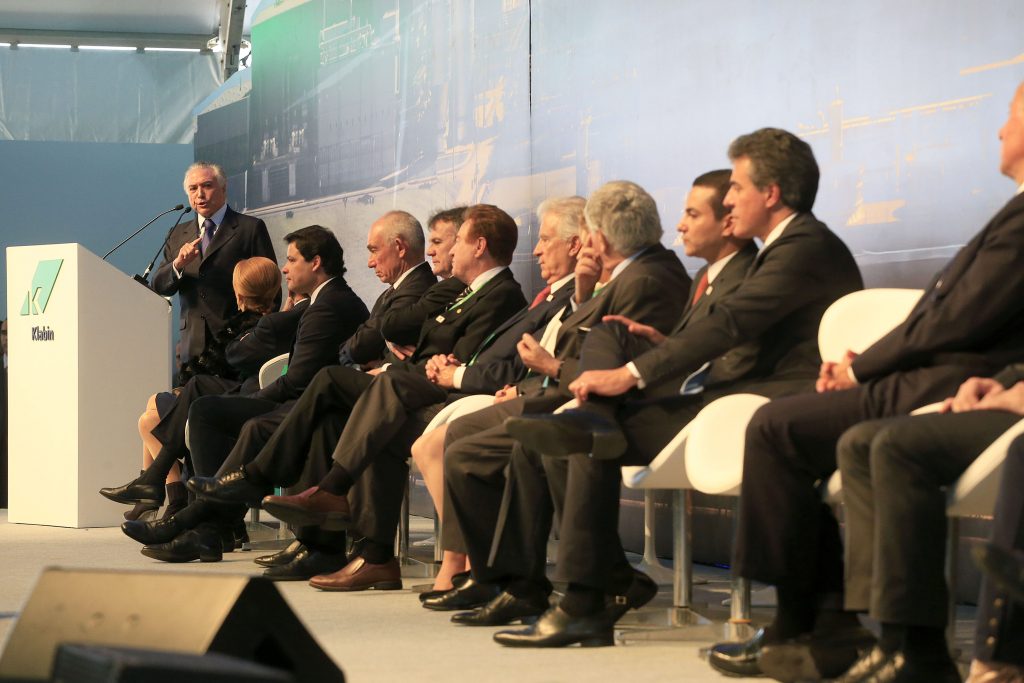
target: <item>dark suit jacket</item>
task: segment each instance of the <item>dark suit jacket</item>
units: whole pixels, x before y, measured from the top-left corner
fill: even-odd
[[[279,403],[298,398],[316,373],[325,366],[337,364],[338,347],[368,318],[369,314],[364,304],[352,290],[342,276],[338,276],[327,283],[317,295],[316,300],[307,307],[300,317],[289,357],[287,372],[272,383],[249,395]]]
[[[578,357],[586,332],[580,328],[590,328],[601,323],[603,315],[617,314],[654,327],[660,331],[667,332],[679,321],[688,303],[682,292],[690,292],[692,282],[676,254],[659,243],[647,249],[595,296],[582,304],[563,323],[559,331],[554,354],[562,363],[559,381],[565,388],[578,373]],[[521,385],[519,393],[529,393],[534,387]]]
[[[506,268],[491,279],[465,302],[454,308],[452,299],[439,313],[423,321],[415,352],[408,363],[400,364],[407,366],[411,364],[422,368],[430,357],[437,354],[451,354],[459,358],[471,358],[474,352],[499,325],[527,304],[521,289],[510,270]]]
[[[163,296],[180,295],[181,362],[199,354],[208,343],[207,330],[215,336],[226,320],[238,312],[232,282],[233,269],[238,261],[255,256],[264,256],[276,261],[276,257],[266,226],[261,219],[237,213],[229,207],[206,254],[186,266],[180,279],[175,276],[172,263],[183,245],[197,237],[199,228],[197,218],[175,228],[169,238],[164,250],[164,261],[153,276],[152,289]]]
[[[382,315],[380,327],[384,339],[402,345],[412,345],[417,343],[425,321],[441,313],[467,286],[456,278],[450,277],[436,282],[416,301],[400,307],[392,307]]]
[[[822,313],[836,299],[863,286],[857,265],[845,244],[810,213],[795,217],[780,237],[761,250],[740,286],[727,296],[721,298],[700,318],[681,322],[664,342],[638,357],[634,363],[647,384],[681,381],[707,361],[718,358],[730,350],[752,342],[758,345],[744,350],[745,359],[737,358],[731,374],[747,378],[802,379],[816,376],[821,363],[817,348],[817,331]]]
[[[514,385],[526,376],[527,370],[516,348],[523,334],[530,334],[539,340],[552,317],[559,314],[575,293],[575,282],[570,280],[533,309],[525,308],[501,325],[476,352],[475,359],[464,371],[459,394],[493,394],[507,385]]]
[[[426,315],[421,318],[413,334],[400,334],[396,337],[386,337],[382,332],[383,321],[388,314],[395,311],[404,311],[416,306],[424,295],[437,281],[431,270],[429,263],[423,262],[415,267],[408,273],[398,289],[389,288],[380,295],[372,307],[369,319],[345,342],[341,355],[343,362],[350,362],[361,365],[385,358],[385,338],[389,339],[395,343],[403,345],[415,343],[419,329]]]
[[[1020,258],[1024,250],[1024,195],[1017,195],[1007,203],[937,276],[906,320],[856,358],[852,366],[857,379],[867,386],[871,398],[898,413],[942,399],[969,375],[990,376],[1009,363],[1021,360],[1024,355],[1024,273]]]
[[[243,379],[241,393],[250,393],[259,389],[259,370],[266,361],[290,351],[301,316],[309,304],[309,300],[305,299],[287,311],[282,311],[271,313],[261,318],[255,327],[227,345],[225,352],[226,359],[230,365],[238,370]]]

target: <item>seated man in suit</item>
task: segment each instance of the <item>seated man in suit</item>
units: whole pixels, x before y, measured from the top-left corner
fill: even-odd
[[[287,371],[270,384],[251,393],[192,396],[187,403],[182,401],[183,391],[175,407],[153,432],[165,444],[153,465],[125,493],[126,497],[145,495],[147,486],[160,485],[162,478],[155,482],[148,479],[160,459],[168,457],[166,451],[184,450],[183,435],[186,419],[190,425],[192,461],[197,469],[204,466],[202,449],[211,447],[203,438],[202,430],[192,430],[212,413],[217,413],[218,424],[226,429],[251,417],[272,411],[296,398],[319,369],[336,360],[339,346],[355,332],[368,316],[366,308],[344,280],[345,267],[342,248],[332,232],[320,226],[310,226],[285,235],[288,248],[287,262],[283,269],[290,290],[309,295],[310,302],[300,316],[288,361]],[[144,544],[152,533],[170,534],[170,539],[189,528],[183,520],[196,513],[190,505],[176,515],[154,522],[127,521],[121,526],[126,535]],[[199,554],[199,536],[191,535],[182,546],[194,560]],[[220,547],[213,529],[214,540],[204,545]],[[225,544],[226,549],[233,549],[233,544]],[[185,405],[183,410],[178,409],[178,403]]]
[[[661,245],[662,227],[654,199],[638,185],[627,181],[613,181],[597,189],[586,203],[587,244],[577,262],[575,311],[563,321],[552,344],[548,338],[543,345],[525,335],[518,348],[521,356],[534,373],[516,387],[519,395],[453,421],[447,428],[444,461],[444,530],[442,542],[444,549],[469,553],[472,578],[457,589],[423,601],[424,608],[439,610],[462,609],[484,605],[505,589],[503,572],[489,567],[487,558],[499,514],[506,469],[515,442],[503,427],[507,416],[556,408],[571,397],[557,385],[570,380],[584,335],[606,315],[625,315],[667,333],[682,315],[684,309],[691,282],[676,254]]]
[[[817,483],[828,479],[836,468],[836,444],[841,434],[860,421],[901,415],[950,395],[970,376],[989,376],[1019,357],[1024,344],[1024,300],[1019,296],[1024,280],[1018,257],[1024,246],[1024,195],[1017,193],[941,271],[904,322],[859,355],[822,367],[817,392],[777,399],[759,409],[746,430],[743,477],[733,570],[737,575],[777,586],[778,608],[774,622],[747,643],[715,645],[708,659],[715,668],[748,675],[762,672],[783,681],[806,676],[825,678],[841,675],[854,664],[866,643],[855,614],[843,611],[843,554],[838,525],[829,507],[821,499]],[[1024,182],[1024,86],[1012,101],[1010,118],[1002,132],[1002,170],[1019,184]],[[769,650],[782,645],[780,657],[769,655]]]
[[[186,170],[183,187],[196,214],[195,219],[179,226],[169,235],[164,248],[164,261],[153,276],[152,289],[163,296],[179,295],[181,324],[180,357],[182,363],[199,354],[219,331],[227,320],[238,312],[231,284],[232,269],[240,259],[261,256],[277,261],[265,223],[260,219],[235,212],[226,203],[227,179],[220,165],[197,161]],[[281,303],[278,296],[275,307]]]
[[[289,485],[296,483],[308,462],[318,459],[310,456],[309,444],[324,420],[343,426],[360,396],[380,372],[422,371],[421,363],[436,353],[468,354],[501,322],[525,303],[519,286],[508,269],[516,243],[517,231],[514,221],[497,207],[478,205],[468,209],[453,251],[453,274],[472,283],[454,296],[438,315],[424,322],[414,353],[407,360],[388,363],[368,373],[342,366],[326,367],[318,373],[301,398],[282,420],[278,428],[267,434],[266,446],[257,452],[253,446],[260,443],[260,438],[251,438],[243,448],[241,438],[230,454],[228,447],[210,451],[219,459],[206,461],[231,467],[233,484],[258,488],[265,494],[276,484]],[[317,503],[327,496],[344,500],[343,496],[333,496],[325,487],[313,489],[323,494],[315,498]],[[324,479],[338,476],[339,466],[335,463]],[[196,465],[200,477],[213,475],[214,468],[203,471]],[[259,457],[243,470],[238,469],[258,453]],[[316,521],[298,520],[303,524],[314,525]],[[208,502],[206,507],[216,507],[216,503]]]
[[[862,422],[846,431],[838,441],[837,458],[842,477],[846,527],[845,610],[867,613],[881,625],[881,639],[843,676],[857,681],[871,675],[881,680],[959,681],[959,671],[950,656],[944,632],[948,619],[948,593],[944,575],[944,553],[947,529],[945,488],[951,485],[989,444],[1020,420],[1024,410],[1024,365],[1009,366],[994,379],[973,378],[962,384],[955,397],[946,400],[943,412]],[[771,657],[783,657],[793,646],[772,646]],[[979,619],[979,630],[987,632],[990,626]],[[986,607],[992,603],[984,599],[979,605]]]
[[[1024,498],[1021,494],[1021,483],[1024,479],[1024,438],[1018,436],[1010,445],[1003,465],[1002,476],[994,513],[994,523],[990,543],[975,547],[973,554],[983,573],[983,583],[979,599],[973,659],[967,683],[1019,683],[1024,680],[1024,566]],[[1019,383],[1012,388],[1014,395],[1003,405],[1019,417],[1024,414],[1024,386]]]
[[[546,497],[545,472],[562,522],[557,573],[570,584],[565,600],[545,614],[533,629],[495,634],[496,641],[511,646],[563,645],[585,640],[610,644],[614,622],[625,610],[615,602],[628,604],[632,573],[617,535],[621,465],[647,465],[706,404],[723,395],[742,391],[776,396],[812,387],[819,363],[816,340],[819,317],[834,300],[862,286],[861,277],[847,246],[811,213],[817,189],[818,168],[809,145],[786,131],[765,128],[735,140],[729,151],[734,164],[723,205],[736,210],[743,195],[747,203],[731,216],[733,236],[743,239],[761,238],[765,246],[744,272],[699,298],[667,338],[628,320],[613,319],[594,329],[584,344],[580,359],[584,371],[571,386],[581,406],[558,415],[528,415],[510,421],[507,428],[521,442],[512,462],[517,494],[508,525],[513,529],[526,528],[530,502]],[[756,183],[760,191],[744,195]]]

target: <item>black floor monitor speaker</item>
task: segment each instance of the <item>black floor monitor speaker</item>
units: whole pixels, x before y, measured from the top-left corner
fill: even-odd
[[[197,655],[160,651],[85,645],[63,644],[58,647],[54,663],[51,683],[180,683],[184,681],[191,683],[298,683],[294,677],[282,670],[264,666],[245,660],[215,653]]]
[[[50,569],[44,570],[10,634],[0,660],[0,680],[49,681],[58,644],[66,643],[129,647],[201,655],[212,652],[235,657],[289,672],[297,681],[344,682],[342,672],[315,641],[270,581],[254,577],[183,573]]]

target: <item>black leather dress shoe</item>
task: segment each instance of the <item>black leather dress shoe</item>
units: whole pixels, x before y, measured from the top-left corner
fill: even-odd
[[[529,448],[549,456],[566,456],[574,454],[588,454],[596,460],[613,459],[622,455],[626,448],[625,437],[619,427],[598,414],[588,411],[570,411],[559,414],[535,414],[506,418],[505,425],[508,433]]]
[[[469,626],[496,626],[505,625],[518,621],[522,623],[530,623],[546,611],[550,606],[547,597],[539,593],[529,598],[517,598],[507,591],[503,591],[485,605],[470,611],[458,612],[452,616],[451,622]]]
[[[609,646],[614,644],[614,624],[608,620],[603,611],[596,615],[575,618],[557,606],[549,609],[540,616],[536,623],[526,629],[510,631],[498,631],[493,637],[499,644],[511,647],[562,647],[579,643],[583,647]]]
[[[429,590],[419,593],[418,598],[421,603],[428,599],[438,597],[446,593],[463,585],[470,578],[470,571],[455,574],[451,576],[452,589],[434,590]]]
[[[255,563],[265,568],[269,567],[282,566],[289,564],[304,547],[300,540],[294,540],[285,548],[275,553],[258,557],[254,559]]]
[[[618,621],[629,609],[638,609],[649,603],[658,594],[658,585],[649,576],[635,569],[631,585],[622,596],[606,596],[605,614],[613,623]]]
[[[203,562],[216,562],[222,560],[222,548],[220,535],[216,529],[202,525],[198,528],[186,531],[168,543],[144,546],[141,551],[144,556],[166,562],[178,563],[199,560]]]
[[[813,681],[835,678],[847,671],[875,646],[875,637],[871,632],[861,627],[857,626],[821,633],[813,633],[779,643],[764,644],[758,659],[758,665],[763,673],[780,681]],[[868,673],[866,680],[873,680]]]
[[[307,581],[315,576],[333,573],[341,569],[348,563],[345,553],[326,553],[318,551],[311,551],[303,545],[289,564],[269,567],[264,570],[263,577],[277,581]]]
[[[743,642],[726,642],[713,645],[709,651],[708,660],[712,668],[721,673],[732,676],[752,677],[763,675],[758,663],[758,658],[764,643],[764,629],[759,629],[751,639]]]
[[[156,545],[170,542],[186,530],[182,525],[178,523],[175,517],[171,517],[149,522],[135,521],[126,521],[121,526],[122,531],[129,537],[145,545]]]
[[[886,654],[876,647],[862,657],[845,674],[835,679],[836,683],[961,683],[960,674],[954,662],[947,656],[939,656],[927,659],[908,659],[902,650]]]
[[[187,488],[198,497],[212,500],[223,503],[242,504],[258,507],[262,499],[272,491],[272,487],[258,485],[247,478],[244,469],[240,468],[225,474],[213,477],[191,477],[187,483]]]
[[[164,503],[165,491],[163,485],[139,484],[137,479],[119,487],[101,488],[99,493],[110,500],[119,503],[130,505],[141,503],[159,508]]]
[[[426,599],[421,603],[424,608],[439,611],[468,610],[485,605],[498,595],[500,591],[498,585],[486,583],[479,583],[470,578],[461,586],[446,592],[440,596]]]

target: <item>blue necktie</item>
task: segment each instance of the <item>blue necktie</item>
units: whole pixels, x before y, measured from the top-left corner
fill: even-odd
[[[217,227],[213,221],[209,218],[204,220],[203,224],[204,232],[201,244],[201,253],[205,256],[216,231]]]

